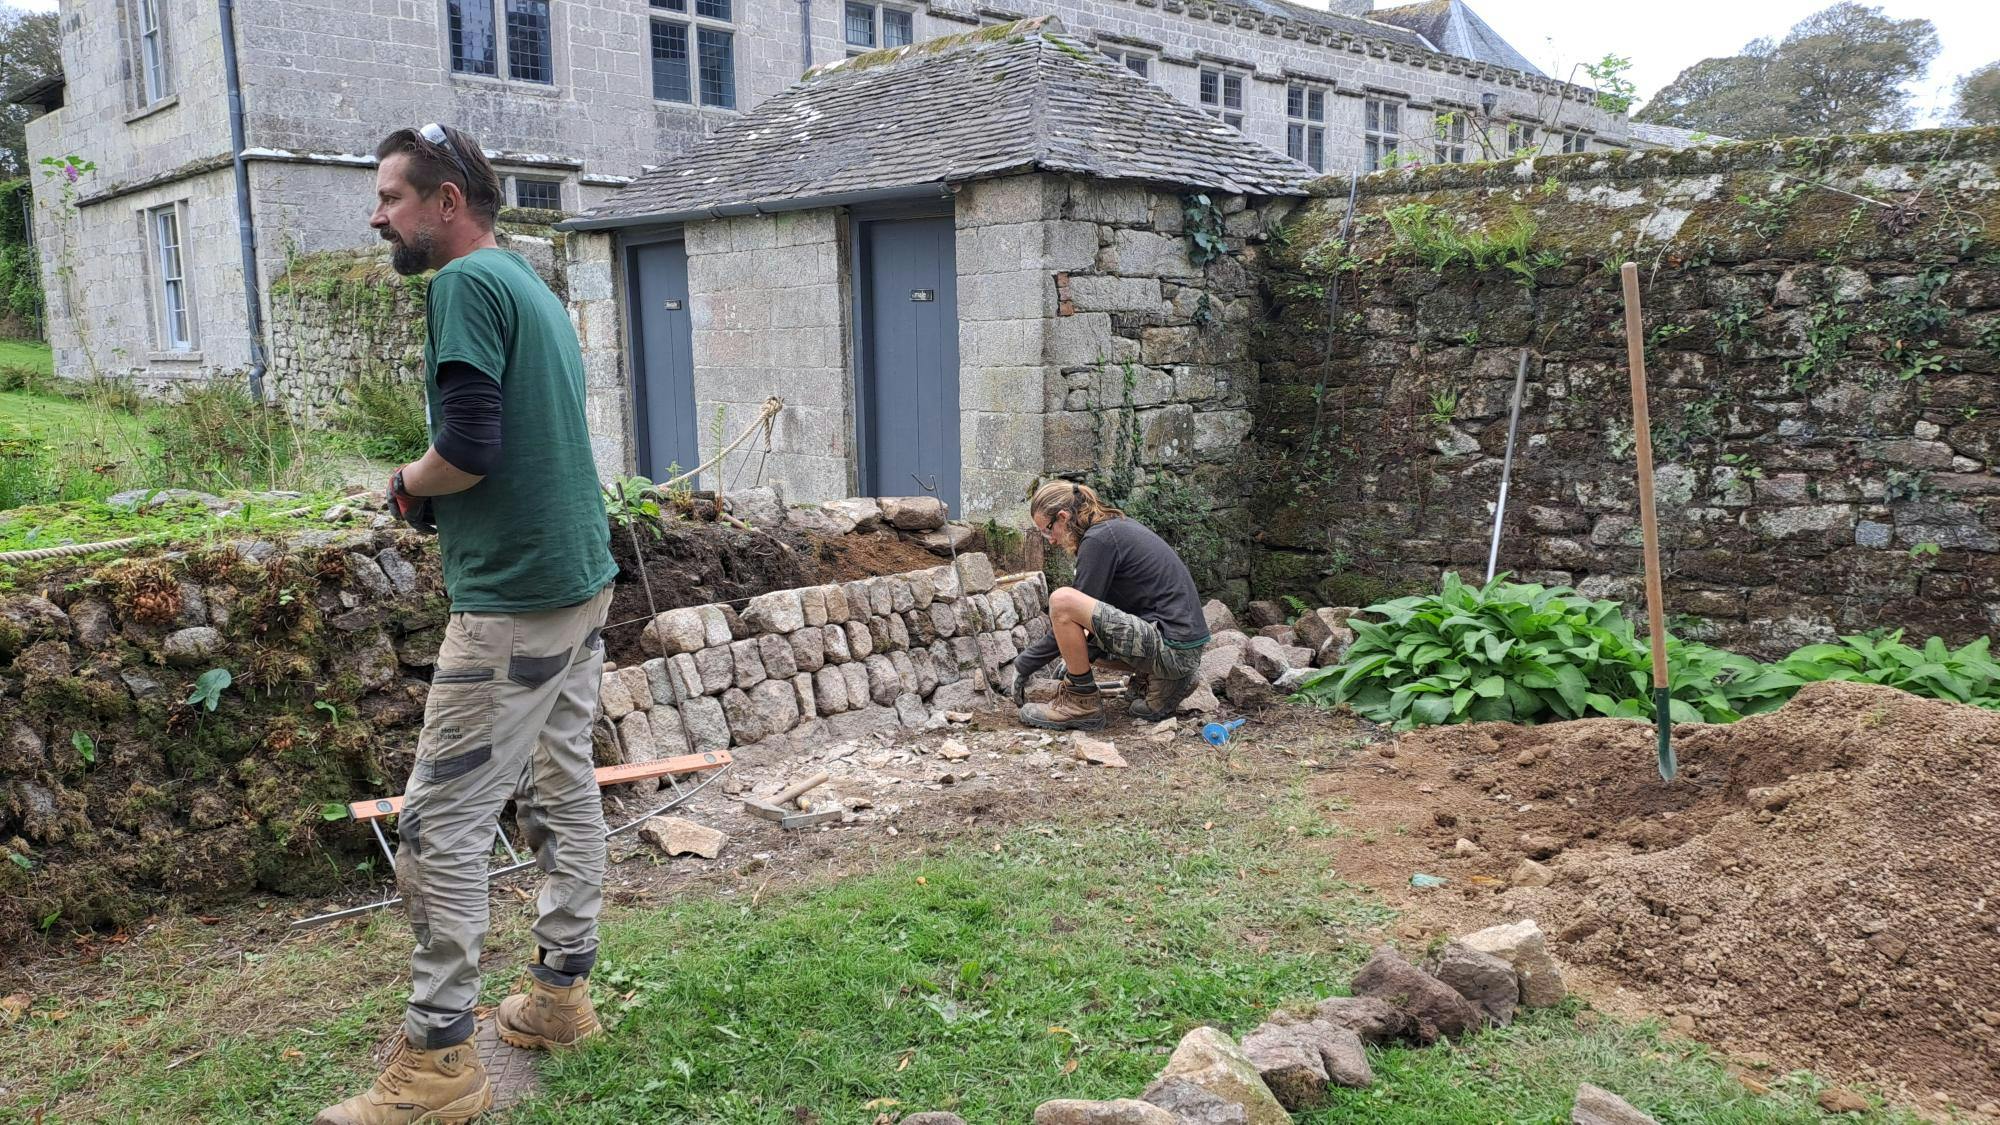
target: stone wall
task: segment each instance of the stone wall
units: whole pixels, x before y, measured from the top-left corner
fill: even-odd
[[[761,458],[762,441],[754,447],[767,483],[777,482],[794,501],[828,500],[852,494],[852,424],[850,401],[845,213],[837,208],[688,223],[686,241],[695,396],[701,459],[706,461],[754,420],[768,396],[780,396],[787,405],[775,424],[771,457]],[[724,466],[731,479],[719,481],[713,471],[701,483],[708,488],[733,484],[740,453]]]
[[[1241,523],[1250,488],[1236,468],[1252,427],[1250,408],[1258,367],[1248,347],[1250,329],[1267,314],[1253,267],[1264,253],[1263,240],[1295,203],[1220,196],[1213,201],[1226,231],[1226,252],[1199,267],[1190,260],[1182,196],[1135,185],[1048,178],[1040,186],[1054,251],[1038,281],[1045,303],[1041,461],[1043,473],[1088,480],[1124,499],[1174,483],[1196,502],[1180,526],[1154,517],[1155,528],[1190,555],[1190,536]],[[1247,591],[1248,553],[1235,546],[1197,568],[1205,586],[1241,595]],[[966,326],[968,384],[980,377],[972,369],[996,361],[982,344],[989,335],[1011,347],[1011,333]],[[1008,511],[1025,510],[1025,490],[1012,481]]]
[[[1262,445],[1243,470],[1264,480],[1254,525],[1256,590],[1347,606],[1433,585],[1442,568],[1482,575],[1519,349],[1532,352],[1500,564],[1505,569],[1641,603],[1641,557],[1618,262],[1641,263],[1668,610],[1682,633],[1762,655],[1868,628],[1899,626],[1960,641],[1990,633],[2000,619],[2000,278],[1990,232],[2000,229],[1999,132],[1972,130],[1731,146],[1706,152],[1544,158],[1531,165],[1425,169],[1363,178],[1353,245],[1339,243],[1348,187],[1330,181],[1290,228],[1266,281],[1281,308],[1254,336],[1263,374],[1254,432]],[[1440,250],[1446,224],[1462,238],[1484,231],[1486,269]]]
[[[942,711],[966,711],[1012,690],[1017,651],[1046,629],[1046,583],[1039,573],[998,585],[987,555],[961,554],[955,564],[904,574],[760,595],[744,606],[708,605],[667,611],[645,626],[644,647],[656,655],[640,665],[606,669],[602,695],[604,717],[617,724],[619,752],[626,763],[735,747],[741,758],[771,750],[773,740],[788,739],[811,746],[906,728],[943,726]]]
[[[357,380],[422,381],[426,325],[425,296],[429,274],[403,278],[393,271],[385,248],[362,250],[330,250],[292,255],[269,287],[271,349],[267,379],[268,393],[302,420],[323,423],[348,400]],[[569,291],[570,258],[561,235],[542,222],[526,219],[537,212],[504,212],[497,233],[502,249],[521,254],[560,297]],[[586,324],[578,320],[580,337]]]

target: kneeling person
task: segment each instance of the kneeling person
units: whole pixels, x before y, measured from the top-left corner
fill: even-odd
[[[1057,481],[1038,488],[1030,503],[1031,522],[1048,543],[1072,551],[1076,556],[1074,584],[1052,591],[1049,607],[1051,629],[1016,658],[1015,700],[1024,723],[1049,729],[1100,729],[1107,714],[1092,672],[1092,661],[1100,659],[1128,668],[1148,685],[1143,697],[1135,692],[1128,713],[1149,721],[1171,717],[1193,687],[1203,649],[1209,638],[1193,577],[1175,551],[1152,530],[1102,501],[1089,486]],[[1027,680],[1060,654],[1066,675],[1056,699],[1050,704],[1028,704],[1025,697]]]

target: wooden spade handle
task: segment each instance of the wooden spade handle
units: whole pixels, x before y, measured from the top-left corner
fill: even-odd
[[[1640,508],[1643,535],[1648,615],[1655,690],[1669,687],[1664,642],[1663,599],[1658,530],[1654,489],[1653,464],[1646,382],[1643,321],[1636,263],[1627,261],[1621,268],[1635,438]]]

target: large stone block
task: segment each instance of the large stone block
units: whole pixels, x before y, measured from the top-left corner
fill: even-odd
[[[727,645],[734,638],[729,615],[724,611],[725,607],[717,605],[706,605],[697,608],[704,630],[706,646],[713,647]]]
[[[599,704],[604,717],[615,723],[621,720],[635,709],[626,681],[614,671],[603,674],[600,683]]]
[[[770,679],[759,685],[749,693],[750,702],[757,712],[760,723],[767,736],[787,732],[797,725],[801,714],[799,691],[792,679]]]
[[[634,711],[618,721],[617,726],[622,759],[625,764],[635,764],[654,761],[661,756],[660,749],[655,740],[648,714],[644,712]]]
[[[791,646],[793,663],[799,672],[809,673],[817,672],[825,663],[825,638],[824,627],[808,626],[791,635],[787,640]]]
[[[869,687],[869,698],[878,705],[891,706],[902,691],[901,681],[894,664],[886,655],[878,654],[869,657],[864,661]]]
[[[894,599],[889,579],[884,576],[868,580],[868,612],[873,616],[885,616],[894,610]]]
[[[827,624],[844,623],[851,619],[847,596],[845,588],[837,584],[821,587]]]
[[[669,675],[678,694],[672,701],[677,705],[684,698],[702,695],[706,690],[696,655],[682,654],[668,661]]]
[[[1103,272],[1128,277],[1173,278],[1191,278],[1200,276],[1200,269],[1192,264],[1188,257],[1186,240],[1176,236],[1131,229],[1121,229],[1114,232],[1111,243],[1098,251],[1097,268]]]
[[[714,696],[704,695],[688,700],[681,709],[683,722],[695,753],[709,753],[728,749],[733,740],[723,703]]]
[[[864,660],[875,652],[874,638],[867,619],[846,623],[847,645],[853,660]]]
[[[821,630],[825,662],[832,664],[846,663],[853,658],[849,644],[849,636],[846,624],[830,624]]]
[[[1473,1033],[1483,1025],[1483,1014],[1453,989],[1418,969],[1391,947],[1382,946],[1354,977],[1351,986],[1356,996],[1377,998],[1405,1012],[1417,1026],[1419,1039],[1427,1043],[1440,1035],[1455,1039]]]
[[[1513,967],[1520,979],[1520,1003],[1527,1007],[1546,1007],[1558,1004],[1568,995],[1559,968],[1549,951],[1543,934],[1535,920],[1524,920],[1516,923],[1491,926],[1468,935],[1461,940],[1465,946],[1501,959]]]
[[[983,553],[976,552],[960,555],[957,560],[957,569],[960,588],[969,593],[983,593],[993,589],[995,578],[991,560]]]
[[[941,638],[950,638],[958,633],[958,614],[953,602],[938,601],[932,604],[929,611],[929,617],[934,633]]]
[[[916,677],[918,694],[927,698],[934,693],[939,683],[936,665],[929,648],[914,648],[908,655]]]
[[[845,677],[839,667],[830,665],[820,668],[813,677],[818,714],[835,715],[846,711],[849,703]]]
[[[750,745],[762,740],[772,732],[766,728],[761,715],[749,693],[733,687],[720,697],[722,707],[726,717],[732,742],[738,745]]]
[[[1070,278],[1069,291],[1078,312],[1158,312],[1166,307],[1159,280],[1148,277],[1080,276]]]
[[[764,681],[769,676],[762,659],[759,641],[755,639],[745,639],[730,643],[730,651],[735,665],[735,686],[746,691]]]
[[[1440,953],[1431,974],[1480,1008],[1494,1025],[1504,1026],[1512,1022],[1520,993],[1520,980],[1508,962],[1459,942],[1450,942]]]
[[[845,683],[849,710],[859,710],[870,705],[873,696],[870,672],[864,660],[840,666]]]
[[[764,674],[775,680],[788,680],[799,674],[798,662],[792,658],[792,639],[772,632],[757,638],[757,653],[764,659]]]
[[[700,609],[693,607],[670,610],[657,616],[646,628],[646,635],[642,637],[642,644],[647,650],[669,655],[697,652],[707,644],[707,629]]]
[[[804,625],[812,627],[823,626],[828,621],[825,597],[825,587],[807,587],[798,591],[804,619]]]
[[[794,589],[768,593],[751,599],[742,616],[744,623],[759,633],[789,634],[806,625],[804,610],[799,592]]]
[[[734,684],[736,675],[735,655],[730,642],[725,641],[722,645],[704,649],[693,655],[701,681],[701,694],[716,695]]]
[[[914,663],[907,651],[895,651],[888,656],[896,672],[903,693],[915,693],[919,691],[919,683],[916,675]]]
[[[949,684],[961,678],[961,673],[955,658],[949,641],[941,639],[931,646],[929,652],[940,684]]]

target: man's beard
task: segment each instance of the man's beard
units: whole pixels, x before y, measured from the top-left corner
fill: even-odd
[[[428,231],[419,231],[408,241],[399,238],[391,239],[392,250],[391,266],[399,275],[412,276],[430,270],[434,246],[433,238]]]

